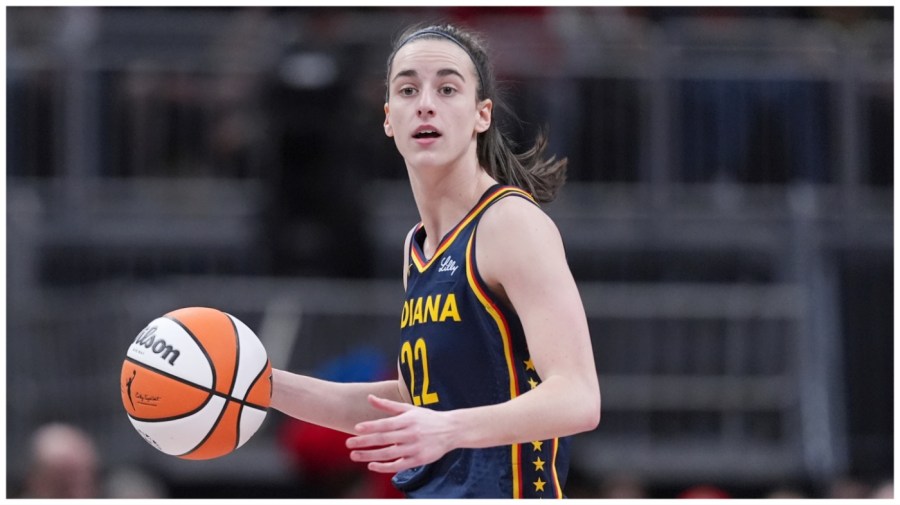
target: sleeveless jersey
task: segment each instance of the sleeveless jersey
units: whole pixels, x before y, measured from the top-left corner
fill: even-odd
[[[479,274],[475,258],[476,228],[484,212],[502,198],[512,196],[525,198],[535,204],[529,193],[515,187],[496,185],[487,191],[461,222],[442,239],[432,258],[426,260],[422,248],[426,232],[420,222],[414,230],[410,246],[406,297],[401,316],[400,369],[414,404],[441,411],[503,403],[535,387],[542,381],[531,362],[521,322],[515,312],[494,298]],[[433,463],[400,472],[393,479],[394,485],[409,497],[446,498],[472,497],[491,498],[561,497],[568,469],[568,437],[480,449],[455,449]]]

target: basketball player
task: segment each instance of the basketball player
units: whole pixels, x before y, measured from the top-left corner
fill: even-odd
[[[552,200],[563,181],[566,161],[541,158],[547,140],[540,135],[533,150],[516,156],[492,120],[497,104],[495,80],[483,45],[475,35],[450,25],[409,30],[399,38],[388,61],[384,130],[403,156],[421,221],[407,235],[402,273],[407,296],[402,310],[397,380],[363,384],[340,384],[275,370],[272,407],[297,418],[354,434],[347,442],[354,461],[367,462],[371,471],[394,473],[393,483],[409,497],[562,497],[568,466],[568,436],[595,428],[600,418],[600,393],[584,309],[566,260],[558,229],[537,203]]]

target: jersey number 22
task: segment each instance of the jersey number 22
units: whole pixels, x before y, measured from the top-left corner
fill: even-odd
[[[438,393],[428,391],[430,383],[426,344],[424,338],[420,338],[416,340],[414,347],[409,341],[404,342],[401,348],[400,357],[401,363],[408,365],[410,377],[410,383],[409,387],[412,395],[413,404],[417,406],[433,404],[439,401]],[[417,383],[414,362],[419,360],[422,365],[422,375],[421,394],[416,394],[416,389]]]

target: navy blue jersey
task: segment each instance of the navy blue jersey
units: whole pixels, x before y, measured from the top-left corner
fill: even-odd
[[[504,197],[515,196],[534,201],[528,193],[514,187],[495,185],[487,191],[461,222],[444,237],[432,258],[426,260],[422,250],[426,233],[421,223],[415,228],[410,247],[406,299],[401,313],[400,369],[414,404],[441,411],[503,403],[535,387],[542,382],[531,361],[521,323],[515,312],[494,298],[479,274],[475,256],[475,231],[485,210]],[[568,437],[480,449],[456,449],[430,464],[400,472],[393,479],[394,484],[409,497],[451,498],[464,497],[502,498],[539,497],[561,497],[568,467]]]

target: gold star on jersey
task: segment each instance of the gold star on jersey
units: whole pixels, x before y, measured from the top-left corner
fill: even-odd
[[[559,449],[559,440],[554,438],[549,440],[538,440],[522,445],[523,460],[523,481],[530,483],[531,490],[536,497],[562,498],[562,491],[559,487],[559,477],[556,466],[556,456]],[[535,366],[531,358],[522,361],[524,375],[526,383],[533,389],[537,388],[541,381]]]

